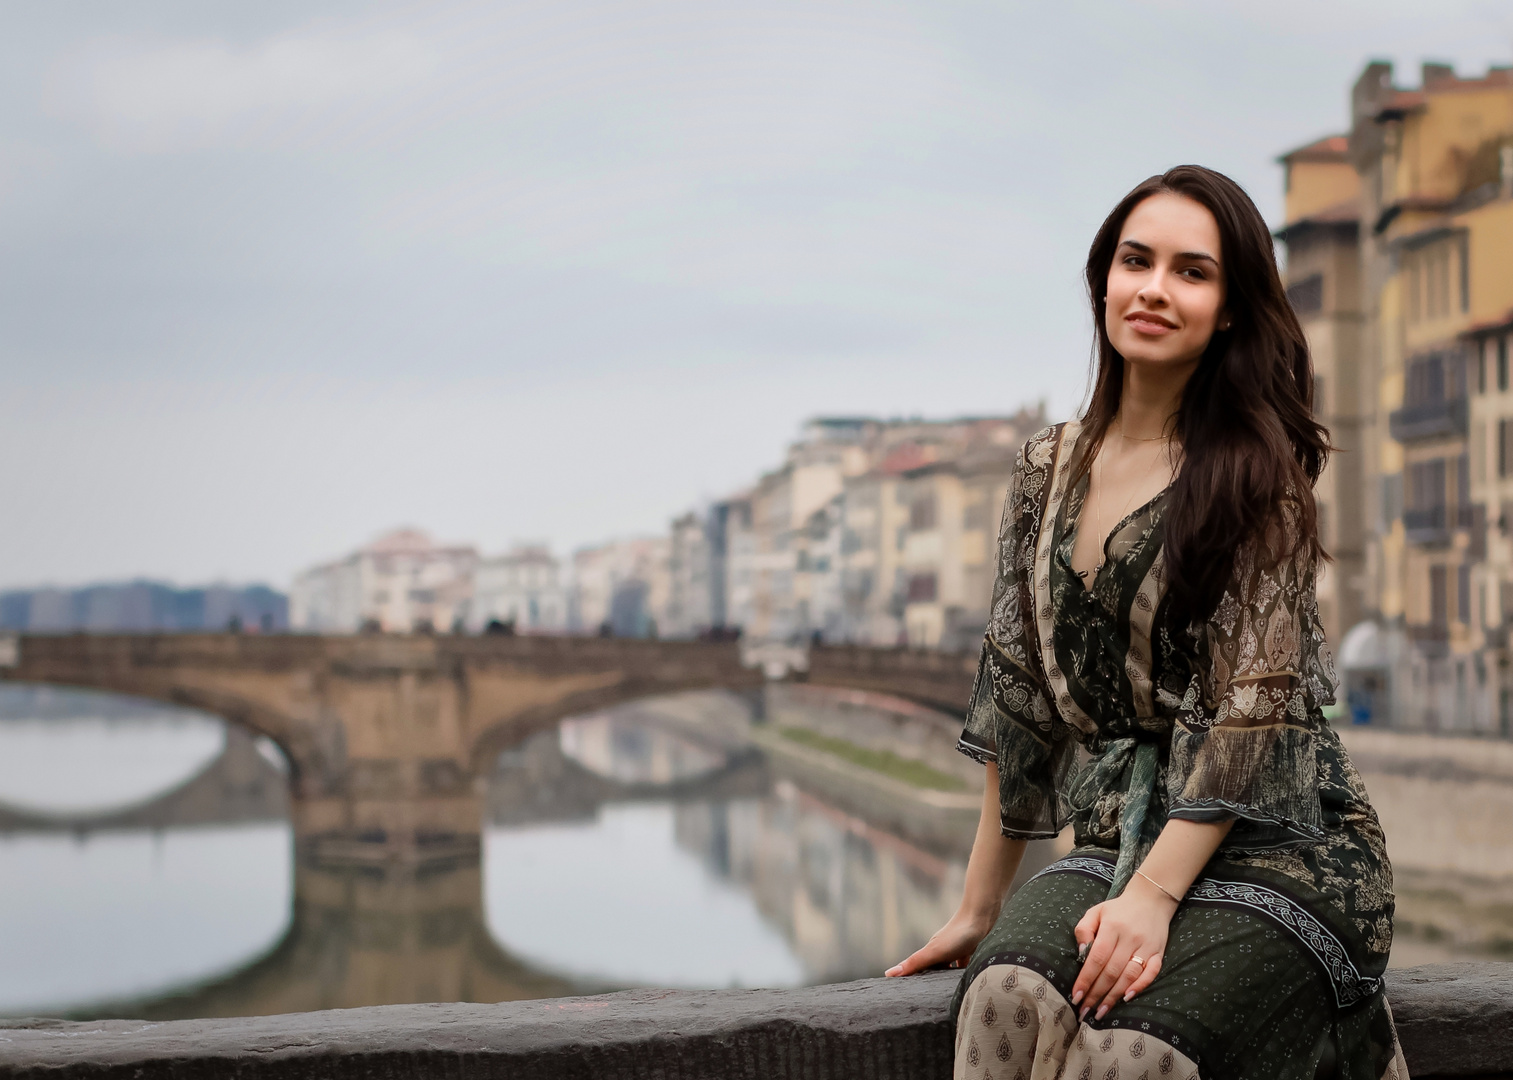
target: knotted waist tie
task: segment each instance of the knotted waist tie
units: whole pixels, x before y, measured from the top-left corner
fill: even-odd
[[[1099,794],[1117,790],[1124,777],[1128,775],[1124,804],[1120,817],[1120,840],[1113,881],[1107,896],[1111,899],[1121,894],[1156,838],[1144,835],[1159,773],[1160,745],[1149,737],[1129,736],[1109,741],[1102,753],[1093,758],[1077,777],[1072,798],[1074,808],[1090,811]]]

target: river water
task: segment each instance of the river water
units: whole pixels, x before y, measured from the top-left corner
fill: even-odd
[[[180,1017],[265,1014],[405,1002],[510,1000],[637,987],[783,987],[874,976],[921,944],[953,911],[962,888],[970,821],[956,844],[914,840],[754,748],[752,702],[716,691],[656,700],[566,721],[501,755],[486,785],[480,858],[406,869],[299,861],[288,811],[287,766],[276,747],[210,716],[127,698],[0,684],[0,1015]],[[1360,748],[1398,872],[1397,964],[1513,957],[1513,874],[1489,872],[1488,852],[1505,858],[1513,780],[1477,780],[1471,803],[1445,817],[1456,778],[1407,776],[1374,744]],[[793,688],[763,698],[764,731],[805,723],[828,737],[892,730],[938,752],[931,763],[967,782],[980,774],[949,752],[949,723],[842,702],[825,705],[818,688]],[[1052,857],[1044,844],[1022,874]]]
[[[244,743],[238,782],[244,786],[248,760],[278,787],[284,765],[272,745],[252,743],[213,717],[115,697],[42,688],[0,688],[0,1015],[128,1015],[163,1018],[431,1000],[492,1000],[648,985],[696,987],[788,986],[874,975],[924,941],[955,907],[965,869],[961,853],[926,850],[770,773],[760,759],[658,724],[654,704],[570,721],[503,756],[490,788],[480,864],[412,879],[297,869],[293,832],[277,801],[187,799],[142,825],[169,792],[207,783]],[[739,714],[739,700],[713,694],[704,709]]]

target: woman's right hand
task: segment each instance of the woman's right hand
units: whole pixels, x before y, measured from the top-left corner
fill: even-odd
[[[966,964],[972,953],[991,928],[991,920],[987,923],[958,911],[926,944],[903,961],[884,972],[889,977],[907,976],[939,966],[962,967]]]

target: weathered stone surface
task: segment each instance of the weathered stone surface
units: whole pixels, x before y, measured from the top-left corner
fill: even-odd
[[[1482,1076],[1513,1075],[1513,964],[1491,963],[1464,963],[1428,965],[1389,972],[1387,990],[1402,1045],[1413,1076]]]
[[[161,1023],[25,1021],[0,1022],[0,1075],[17,1078],[153,1080],[232,1076],[249,1080],[367,1080],[402,1076],[541,1080],[925,1080],[950,1076],[951,1032],[946,1009],[957,974],[943,971],[903,980],[873,980],[788,991],[636,991],[602,996],[482,1005],[412,1005],[248,1018]],[[1513,964],[1436,965],[1392,972],[1388,989],[1413,1078],[1513,1076]]]
[[[177,1078],[216,1076],[263,1078],[497,1077],[512,1080],[699,1080],[854,1077],[884,1080],[950,1075],[951,1033],[945,1010],[956,975],[940,972],[906,980],[877,980],[789,991],[636,991],[593,997],[482,1005],[393,1006],[268,1017],[147,1024],[130,1021],[75,1023],[32,1021],[33,1027],[0,1028],[0,1074],[10,1077]]]

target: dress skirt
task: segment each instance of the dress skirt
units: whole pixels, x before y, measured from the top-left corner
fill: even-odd
[[[1107,898],[1115,867],[1111,852],[1084,847],[1040,872],[1011,897],[994,928],[973,954],[956,994],[956,1080],[1305,1080],[1407,1080],[1380,980],[1350,980],[1349,960],[1330,931],[1275,876],[1258,875],[1228,863],[1196,882],[1173,918],[1160,976],[1140,996],[1114,1005],[1102,1020],[1080,1022],[1069,998],[1079,971],[1074,928],[1088,909]]]

